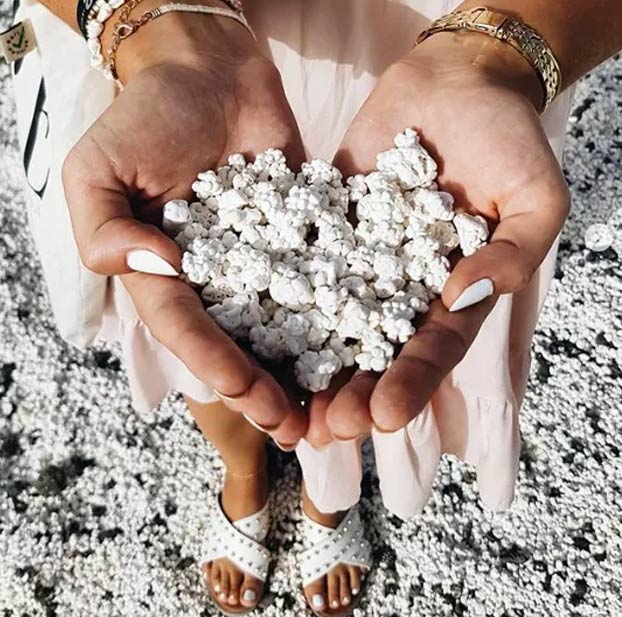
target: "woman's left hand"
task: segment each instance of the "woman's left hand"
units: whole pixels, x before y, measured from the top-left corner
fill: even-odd
[[[416,129],[439,164],[439,186],[455,195],[457,206],[484,216],[494,230],[490,244],[458,262],[444,288],[442,299],[434,302],[414,336],[405,344],[396,360],[382,376],[360,371],[341,388],[335,388],[313,401],[308,440],[315,445],[322,445],[334,438],[352,438],[368,433],[373,425],[381,431],[395,431],[406,425],[422,411],[444,378],[461,361],[499,295],[524,289],[549,251],[561,229],[569,210],[569,194],[560,168],[546,138],[537,109],[543,101],[543,90],[535,72],[515,49],[480,34],[439,34],[432,36],[387,70],[372,94],[356,116],[343,141],[335,162],[346,175],[374,170],[376,154],[391,147],[391,137],[409,127]],[[492,280],[494,294],[471,306],[451,313],[448,309],[468,286],[484,278]]]

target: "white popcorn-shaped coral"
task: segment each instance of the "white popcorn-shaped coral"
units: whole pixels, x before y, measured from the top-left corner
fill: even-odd
[[[464,255],[468,256],[474,253],[485,244],[489,233],[487,222],[482,216],[475,216],[465,213],[460,213],[455,215],[453,220],[459,239],[460,247]]]
[[[227,280],[231,288],[236,292],[251,291],[263,291],[267,289],[270,284],[272,273],[272,267],[271,260],[268,254],[262,251],[254,249],[250,246],[242,243],[238,243],[226,253],[227,265],[226,272]]]
[[[281,262],[275,264],[268,289],[273,300],[285,307],[299,310],[310,307],[314,301],[314,295],[313,290],[309,281],[304,275],[293,268]]]
[[[423,147],[405,135],[395,139],[396,148],[380,153],[377,157],[377,169],[381,171],[388,171],[396,175],[403,189],[409,189],[428,186],[436,179],[437,167],[436,163]],[[406,146],[403,144],[411,144]]]
[[[484,218],[455,212],[452,195],[439,191],[435,182],[437,166],[410,128],[395,137],[395,148],[378,154],[376,171],[344,180],[340,171],[328,162],[316,159],[304,164],[297,175],[289,168],[282,152],[271,148],[248,162],[242,154],[232,154],[221,169],[200,173],[193,187],[198,201],[173,200],[164,206],[162,227],[182,247],[182,278],[197,287],[210,315],[232,338],[246,342],[261,360],[279,362],[292,357],[298,384],[314,393],[327,388],[332,378],[345,367],[357,366],[363,370],[383,372],[393,360],[396,346],[406,343],[415,333],[415,318],[428,310],[429,302],[440,294],[451,270],[448,255],[458,247],[468,256],[485,244],[489,231]],[[356,224],[348,217],[350,208],[357,216]]]
[[[339,373],[343,366],[341,359],[332,349],[325,349],[320,351],[306,351],[301,354],[296,361],[294,368],[298,383],[304,388],[312,392],[318,392],[327,389],[333,376]]]
[[[173,237],[178,233],[183,230],[184,226],[190,221],[192,217],[188,202],[184,200],[173,200],[165,204],[163,211],[163,230]]]

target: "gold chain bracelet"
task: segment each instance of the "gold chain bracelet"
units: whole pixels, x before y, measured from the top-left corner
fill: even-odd
[[[434,34],[445,31],[464,31],[479,32],[493,37],[510,45],[522,55],[536,72],[542,84],[544,92],[544,99],[543,110],[547,108],[561,91],[562,83],[562,76],[560,66],[551,48],[545,39],[535,30],[518,19],[505,14],[493,11],[484,6],[480,6],[464,11],[455,11],[433,22],[430,27],[421,33],[415,44],[419,44]]]
[[[195,5],[179,3],[168,3],[147,11],[135,20],[130,18],[130,12],[140,4],[143,0],[130,0],[119,10],[119,18],[113,29],[112,39],[107,54],[108,58],[105,69],[122,89],[123,85],[119,81],[116,69],[116,55],[121,43],[132,35],[140,28],[151,21],[165,14],[175,12],[184,12],[199,13],[229,18],[236,21],[246,28],[255,40],[255,35],[243,13],[232,9],[202,5]]]

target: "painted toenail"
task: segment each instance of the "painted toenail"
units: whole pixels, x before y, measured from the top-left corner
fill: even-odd
[[[349,604],[350,604],[351,599],[347,596],[345,596],[342,600],[342,605],[345,606]]]
[[[254,590],[250,589],[246,589],[243,594],[243,600],[247,602],[254,602],[256,599],[256,593]]]
[[[215,583],[214,588],[215,592],[219,593],[221,588],[220,589],[220,585],[216,584]]]
[[[235,595],[230,595],[228,599],[228,602],[231,604],[237,604],[237,599]]]
[[[220,600],[225,601],[227,600],[227,595],[223,592],[224,593],[220,593],[219,598]]]
[[[359,592],[360,591],[359,588],[354,587],[351,591],[352,591],[352,594],[356,596]]]
[[[320,609],[324,607],[325,605],[325,601],[323,595],[319,594],[317,594],[312,597],[312,604],[314,608]]]
[[[339,602],[337,600],[333,600],[330,605],[332,609],[333,608],[338,608],[339,606]]]

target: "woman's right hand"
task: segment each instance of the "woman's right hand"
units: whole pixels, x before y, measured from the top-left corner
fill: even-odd
[[[208,317],[196,292],[179,278],[133,272],[126,263],[128,252],[138,248],[154,252],[179,271],[181,254],[176,244],[158,229],[163,205],[172,198],[190,198],[190,187],[198,172],[224,164],[230,153],[239,152],[252,156],[270,147],[282,148],[294,166],[304,161],[304,152],[298,128],[286,99],[277,68],[260,53],[250,34],[233,20],[214,16],[173,13],[152,21],[122,43],[118,56],[118,72],[127,87],[71,150],[63,169],[63,178],[75,236],[83,263],[90,270],[108,276],[120,274],[139,315],[154,337],[180,358],[198,379],[227,397],[226,404],[237,411],[245,412],[283,445],[295,444],[306,432],[306,415],[267,371],[249,361],[242,350]],[[140,5],[149,9],[149,0]]]

